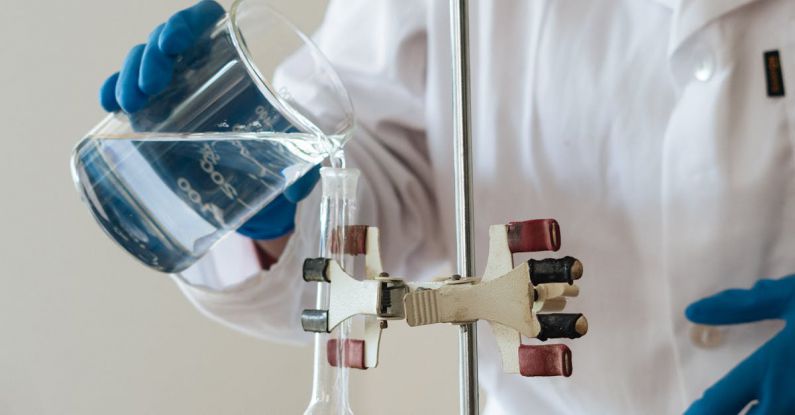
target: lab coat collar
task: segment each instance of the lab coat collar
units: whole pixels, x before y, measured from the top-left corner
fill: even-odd
[[[741,7],[759,0],[653,0],[673,8],[673,17],[672,28],[669,40],[668,53],[669,57],[673,56],[676,52],[688,39],[702,28],[712,21]]]

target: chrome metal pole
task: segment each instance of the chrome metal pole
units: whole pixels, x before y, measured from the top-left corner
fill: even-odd
[[[450,0],[451,22],[453,92],[453,116],[455,188],[457,273],[464,277],[475,276],[475,252],[473,240],[474,229],[473,208],[472,149],[472,136],[471,125],[468,20],[468,9],[467,0]],[[460,325],[459,342],[459,362],[460,413],[466,415],[478,414],[479,408],[477,339],[477,329],[476,322]]]

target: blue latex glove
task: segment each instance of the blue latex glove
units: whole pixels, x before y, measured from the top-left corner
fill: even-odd
[[[294,228],[294,221],[297,203],[305,198],[312,190],[319,179],[319,165],[314,168],[285,190],[283,194],[279,196],[239,228],[236,232],[255,240],[264,240],[273,239],[289,234]]]
[[[177,56],[189,49],[200,37],[217,23],[225,14],[223,7],[211,0],[204,0],[191,7],[175,13],[166,23],[158,26],[150,35],[147,43],[134,46],[128,54],[120,72],[115,73],[105,81],[100,90],[100,102],[105,110],[111,112],[122,109],[128,113],[136,112],[145,106],[149,97],[163,91],[169,84],[173,74],[174,64]]]
[[[130,114],[145,108],[150,97],[163,92],[169,85],[172,79],[177,58],[188,50],[224,16],[225,12],[222,6],[211,0],[203,0],[191,7],[180,11],[171,16],[166,23],[158,26],[150,35],[147,43],[133,47],[127,56],[121,70],[108,78],[102,86],[100,92],[100,103],[105,110],[111,112],[122,110]],[[276,239],[293,231],[296,204],[308,195],[319,179],[319,165],[305,175],[238,229],[239,233],[256,240]]]
[[[761,280],[750,289],[730,289],[691,304],[685,312],[687,318],[696,323],[711,325],[737,324],[772,319],[786,320],[786,327],[772,339],[733,369],[723,378],[705,392],[703,397],[692,404],[685,415],[738,414],[750,401],[759,400],[748,413],[754,415],[795,414],[795,275],[778,280]]]

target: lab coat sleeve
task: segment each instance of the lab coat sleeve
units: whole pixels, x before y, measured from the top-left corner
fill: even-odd
[[[350,95],[357,116],[357,125],[354,135],[345,148],[348,165],[362,171],[359,189],[359,223],[378,226],[381,231],[381,249],[384,266],[391,273],[413,279],[422,278],[444,266],[444,248],[440,241],[440,228],[425,134],[426,5],[424,1],[370,0],[331,1],[325,20],[313,38],[335,67]],[[314,287],[301,279],[301,269],[304,258],[318,256],[320,190],[316,188],[310,196],[299,204],[295,230],[283,254],[270,270],[257,272],[251,278],[241,278],[240,263],[246,261],[238,258],[231,264],[231,258],[241,255],[227,255],[223,259],[215,252],[219,275],[228,274],[234,285],[223,292],[213,292],[191,286],[177,279],[184,293],[206,315],[238,330],[265,339],[298,342],[309,338],[300,328],[300,310],[314,307]],[[242,244],[240,250],[252,252]]]

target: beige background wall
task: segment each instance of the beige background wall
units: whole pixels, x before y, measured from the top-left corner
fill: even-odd
[[[269,344],[247,338],[202,318],[182,297],[170,280],[135,263],[103,235],[79,201],[69,176],[68,161],[73,144],[103,115],[97,103],[97,91],[104,78],[118,68],[131,45],[144,41],[151,28],[175,11],[191,4],[190,0],[132,1],[128,0],[4,1],[0,15],[0,122],[2,126],[0,216],[0,414],[106,415],[111,414],[300,414],[309,397],[311,348],[296,348]],[[357,414],[440,414],[456,412],[456,338],[454,327],[408,330],[394,324],[384,342],[383,367],[354,376],[354,408]],[[307,31],[321,20],[324,2],[315,0],[272,0]],[[379,389],[393,387],[394,397]]]

